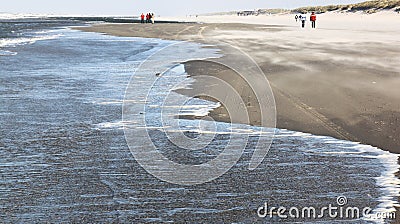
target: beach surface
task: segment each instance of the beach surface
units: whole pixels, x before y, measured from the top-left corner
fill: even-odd
[[[202,43],[214,43],[223,42],[239,48],[254,59],[268,78],[274,94],[277,108],[277,127],[280,128],[333,137],[367,144],[400,154],[400,136],[399,132],[400,120],[400,42],[399,14],[392,12],[382,12],[370,15],[358,13],[329,13],[318,15],[317,29],[311,29],[309,21],[304,29],[300,28],[300,23],[296,22],[293,14],[243,17],[235,16],[205,16],[181,18],[163,18],[167,20],[172,19],[189,23],[171,24],[101,24],[77,29],[85,31],[99,32],[112,35],[192,41]],[[185,62],[185,68],[189,76],[212,73],[230,82],[242,96],[248,106],[258,104],[241,79],[231,79],[231,75],[220,68],[214,68],[201,61]],[[224,108],[217,108],[211,114],[216,120],[227,121]],[[255,110],[254,115],[250,114],[250,124],[259,126],[260,120]]]
[[[387,40],[377,34],[362,38],[353,44],[363,44],[369,37],[382,41],[381,46],[372,40],[371,46],[390,49],[386,42],[392,43],[390,50],[380,50],[385,53],[393,52],[386,61],[369,59],[361,73],[346,61],[352,59],[354,64],[360,66],[361,62],[348,55],[351,49],[344,40],[354,40],[351,35],[341,37],[346,48],[340,51],[337,43],[329,39],[330,31],[318,30],[300,30],[297,24],[263,24],[257,21],[260,17],[246,17],[247,23],[233,23],[236,17],[231,17],[232,22],[138,25],[103,25],[93,28],[127,36],[151,36],[159,38],[120,37],[93,32],[82,32],[69,28],[98,22],[96,18],[83,18],[88,23],[69,18],[35,18],[1,21],[0,60],[0,127],[0,171],[2,178],[0,186],[0,219],[10,223],[74,222],[149,223],[159,222],[220,223],[272,223],[314,222],[323,223],[399,223],[393,215],[399,208],[398,156],[375,147],[345,140],[276,128],[267,157],[261,154],[272,134],[269,128],[240,124],[246,122],[257,125],[261,122],[260,112],[274,104],[272,100],[259,105],[252,90],[270,90],[263,73],[239,51],[221,43],[226,42],[239,47],[253,57],[262,68],[270,81],[278,104],[278,125],[295,129],[294,125],[316,132],[338,134],[345,138],[352,134],[334,118],[341,117],[335,106],[326,101],[329,97],[344,97],[333,102],[348,110],[349,104],[361,106],[358,91],[367,92],[362,84],[363,70],[369,71],[374,65],[378,75],[386,77],[386,83],[397,81],[389,68],[397,54],[395,35],[384,35]],[[305,208],[311,206],[322,212],[318,219],[307,217],[280,218],[275,215],[263,218],[257,214],[258,207],[266,205]],[[327,217],[321,210],[328,205],[341,206],[341,201],[345,201],[344,212],[347,206],[373,209],[371,217]],[[182,168],[172,169],[159,161],[187,165],[204,165],[212,169],[198,171]],[[387,103],[396,96],[395,88],[378,89],[374,89]],[[222,156],[236,163],[217,179],[215,172],[227,167],[225,162],[216,162]],[[354,78],[350,79],[340,73],[339,65],[350,67]],[[217,103],[191,97],[208,94],[221,102]],[[341,92],[351,86],[353,98],[345,98]],[[255,169],[250,170],[254,158],[263,160]],[[230,118],[222,104],[236,110]],[[274,109],[266,112],[267,118],[276,118]],[[171,162],[156,158],[159,151]],[[322,42],[330,48],[323,54]],[[231,88],[219,84],[221,80],[229,83]],[[330,110],[320,110],[315,104],[320,104]],[[215,122],[209,117],[202,117],[209,113],[214,120],[231,122]],[[382,213],[387,214],[387,220],[377,216]],[[195,185],[182,185],[182,179],[186,183],[199,183]],[[270,99],[272,93],[258,99]],[[382,79],[374,79],[375,84],[381,84]],[[337,66],[330,65],[327,60],[332,60]],[[309,35],[321,35],[310,40]],[[239,93],[245,104],[234,93]],[[248,122],[245,112],[250,112]],[[202,119],[178,119],[182,117]]]

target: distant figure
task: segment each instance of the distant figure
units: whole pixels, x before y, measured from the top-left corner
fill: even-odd
[[[151,23],[154,24],[155,22],[155,16],[153,12],[151,15]]]
[[[147,13],[146,16],[146,23],[149,23],[150,21],[150,13]]]
[[[295,15],[295,19],[297,23],[299,17],[297,16],[299,15]]]
[[[305,14],[301,15],[300,14],[300,19],[302,23],[302,28],[305,28],[306,16]]]
[[[144,24],[145,22],[144,18],[145,20],[145,17],[143,13],[141,15],[141,23]]]
[[[312,24],[312,28],[315,28],[316,26],[316,20],[317,20],[316,16],[314,12],[313,11],[310,17],[310,20]]]

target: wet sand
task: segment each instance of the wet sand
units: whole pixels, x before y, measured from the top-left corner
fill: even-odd
[[[396,153],[400,153],[400,136],[399,132],[400,120],[400,70],[398,66],[400,58],[400,42],[396,38],[400,32],[391,26],[385,27],[375,24],[367,29],[359,28],[356,24],[329,28],[327,23],[315,30],[307,29],[302,30],[294,21],[280,24],[268,25],[268,19],[263,23],[258,21],[257,24],[223,23],[193,23],[144,25],[140,24],[103,24],[78,29],[85,31],[99,32],[119,36],[129,36],[193,41],[203,43],[212,43],[216,41],[223,41],[239,48],[250,55],[259,65],[268,78],[275,97],[277,108],[277,127],[292,130],[327,136],[369,144]],[[188,74],[192,76],[211,73],[224,77],[218,69],[211,72],[212,66],[206,66],[205,62],[194,61],[184,63]],[[256,105],[254,98],[248,97],[249,91],[240,80],[231,80],[230,82],[241,89],[240,93],[248,105]],[[223,108],[218,108],[210,114],[217,120],[224,121],[228,119]],[[259,125],[258,112],[250,116],[250,124]],[[226,81],[231,76],[225,73]]]

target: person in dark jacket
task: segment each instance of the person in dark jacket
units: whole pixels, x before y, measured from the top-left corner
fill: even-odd
[[[302,28],[306,28],[305,27],[306,20],[307,18],[305,14],[301,15],[300,14],[300,19],[302,24]]]

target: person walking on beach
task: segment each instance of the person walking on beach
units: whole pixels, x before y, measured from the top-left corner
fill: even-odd
[[[155,22],[155,16],[153,12],[151,15],[151,23],[154,24]]]
[[[315,12],[312,12],[311,17],[310,15],[310,20],[312,24],[312,28],[315,28],[316,26],[316,18],[317,20]]]
[[[145,21],[144,20],[145,17],[143,13],[141,15],[141,22],[143,25]]]
[[[146,15],[146,23],[149,23],[150,19],[150,14],[148,12]]]
[[[296,13],[295,18],[296,22],[297,22],[299,17],[298,16]]]
[[[307,18],[305,14],[301,15],[300,14],[300,19],[302,24],[302,28],[305,28],[306,17]]]

